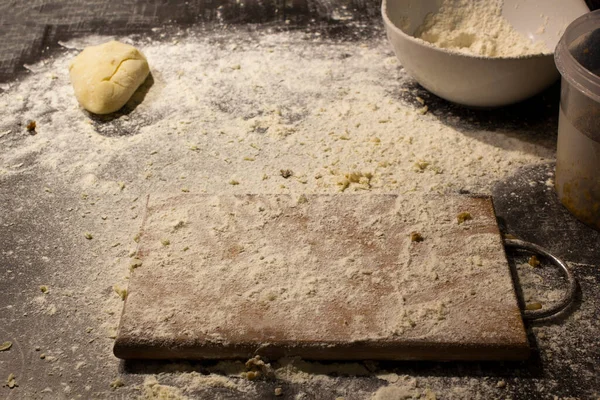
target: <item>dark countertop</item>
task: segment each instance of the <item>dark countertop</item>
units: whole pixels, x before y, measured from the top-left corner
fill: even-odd
[[[496,184],[493,195],[500,224],[504,232],[541,245],[570,262],[580,285],[577,301],[560,316],[551,320],[527,324],[534,355],[527,361],[520,363],[438,363],[404,362],[379,364],[379,368],[416,377],[423,386],[431,386],[442,400],[456,383],[474,380],[472,396],[478,393],[478,384],[504,380],[507,385],[486,396],[521,399],[552,398],[598,398],[600,391],[600,271],[599,233],[577,221],[559,203],[553,191],[532,182],[542,182],[553,176],[553,164],[522,169],[519,174]],[[158,26],[179,26],[218,31],[228,24],[238,26],[241,35],[247,29],[309,30],[330,37],[348,41],[382,35],[378,2],[355,0],[334,2],[325,0],[262,1],[250,2],[242,6],[236,1],[131,0],[119,2],[100,0],[48,0],[21,2],[16,0],[0,2],[0,83],[18,79],[28,73],[23,64],[31,63],[60,49],[58,42],[90,34],[139,35],[156,35],[151,29]],[[29,204],[27,188],[38,183],[38,177],[24,174],[0,179],[0,223],[0,249],[4,255],[18,248],[16,259],[0,258],[0,275],[13,264],[34,265],[40,262],[38,245],[42,239],[52,237],[59,228],[46,223],[55,205],[51,203]],[[530,133],[523,140],[535,141],[537,136],[556,131],[559,94],[559,85],[522,104],[492,111],[470,110],[451,104],[427,92],[414,83],[412,87],[430,106],[431,112],[443,118],[453,114],[469,124],[447,119],[467,135],[478,127],[510,133],[511,127],[526,125]],[[50,376],[33,364],[37,354],[16,345],[11,352],[0,352],[0,380],[4,381],[9,369],[20,363],[42,382],[39,387],[60,387],[62,372]],[[106,389],[106,381],[117,372],[98,369],[71,377],[70,384],[75,388],[89,383],[99,398],[129,398],[132,392],[121,394]],[[16,324],[0,313],[0,333],[30,344],[29,338],[35,330],[54,329],[65,341],[72,332],[38,321],[29,325]],[[41,272],[32,267],[13,280],[0,280],[0,311],[14,298],[22,298],[21,287]],[[304,392],[305,399],[336,398],[319,385],[291,383],[282,386],[287,399]],[[131,363],[121,363],[121,371],[128,376],[178,370],[168,363]],[[336,377],[339,387],[347,387],[351,382],[359,387],[376,389],[384,383],[373,377],[350,377]],[[272,397],[274,383],[260,383],[258,398]],[[239,398],[239,394],[218,388],[214,393],[222,398]],[[29,205],[29,212],[19,214],[18,223],[9,223],[14,217],[13,210]],[[205,363],[186,364],[185,370],[205,371]],[[350,20],[339,20],[332,17],[334,10],[348,14]],[[94,351],[109,351],[108,346],[90,350],[88,363],[94,363]],[[20,239],[33,236],[41,239],[29,246]],[[548,273],[551,288],[562,283]],[[68,397],[85,396],[86,392],[75,390]],[[4,398],[9,390],[0,386],[0,396]],[[570,318],[572,310],[578,310],[579,318]],[[17,391],[10,393],[13,399],[22,398]],[[55,391],[48,398],[64,398]],[[10,359],[20,354],[21,360]],[[414,101],[412,97],[401,100]]]

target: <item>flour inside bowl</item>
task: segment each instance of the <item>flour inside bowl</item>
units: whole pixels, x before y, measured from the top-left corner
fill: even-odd
[[[415,32],[414,36],[432,44],[437,47],[472,55],[491,57],[514,57],[552,52],[540,41],[533,41],[515,30],[512,26],[502,15],[503,0],[484,1],[456,0],[444,0],[438,12],[430,14],[426,17],[423,23]]]

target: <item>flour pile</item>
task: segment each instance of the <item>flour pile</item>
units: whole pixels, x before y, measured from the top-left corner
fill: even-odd
[[[438,47],[471,55],[491,57],[515,57],[552,52],[541,41],[535,42],[516,31],[513,27],[502,15],[503,0],[483,1],[461,0],[444,0],[438,12],[427,16],[424,22],[415,32],[415,36]]]

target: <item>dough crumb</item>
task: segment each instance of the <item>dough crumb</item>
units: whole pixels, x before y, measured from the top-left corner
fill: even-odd
[[[10,373],[6,381],[6,386],[10,389],[12,389],[18,386],[18,385],[16,382],[16,378],[14,374],[12,373]]]
[[[127,296],[127,289],[125,288],[123,288],[118,285],[114,285],[113,288],[114,292],[123,300],[125,300]]]
[[[110,383],[110,386],[113,390],[118,388],[121,387],[125,386],[125,384],[123,380],[119,377],[117,377],[114,381]]]
[[[458,224],[461,224],[469,220],[472,220],[472,215],[469,213],[471,212],[462,212],[458,214],[457,217]]]
[[[270,363],[265,363],[258,355],[253,358],[249,359],[245,364],[245,366],[248,371],[242,373],[242,377],[243,377],[249,380],[255,380],[263,378],[266,379],[270,379],[274,378],[275,374],[273,369]]]
[[[142,266],[142,262],[140,259],[134,258],[134,259],[130,265],[129,269],[131,270],[129,271],[133,271],[133,270]]]
[[[533,267],[539,267],[541,263],[538,258],[534,255],[530,257],[528,261],[528,264]]]
[[[542,304],[538,302],[534,302],[526,304],[526,310],[538,310],[543,308]]]
[[[425,239],[424,238],[419,232],[413,232],[410,234],[410,238],[412,242],[421,242]]]
[[[35,132],[37,124],[36,125],[36,121],[32,121],[34,120],[31,121],[30,120],[26,126],[26,130],[30,133],[31,133]]]
[[[293,176],[293,171],[289,169],[281,169],[280,171],[280,175],[285,179],[287,179],[292,176]]]
[[[297,204],[303,204],[308,203],[308,199],[306,195],[303,194],[299,196],[297,200]]]
[[[428,161],[427,161],[419,160],[421,161],[417,161],[414,165],[414,168],[415,172],[421,173],[425,171],[430,164]]]
[[[356,188],[366,190],[371,188],[371,181],[373,177],[373,174],[369,172],[364,173],[362,172],[352,172],[344,174],[343,179],[337,185],[341,186],[340,191],[343,192],[352,184],[357,184]]]

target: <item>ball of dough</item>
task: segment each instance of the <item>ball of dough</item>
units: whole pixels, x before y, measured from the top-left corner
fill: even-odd
[[[81,106],[92,113],[101,114],[107,114],[118,110],[125,104],[136,90],[144,81],[149,73],[148,62],[142,53],[134,47],[117,41],[111,41],[100,45],[87,47],[72,61],[69,67],[70,76],[76,97]]]

